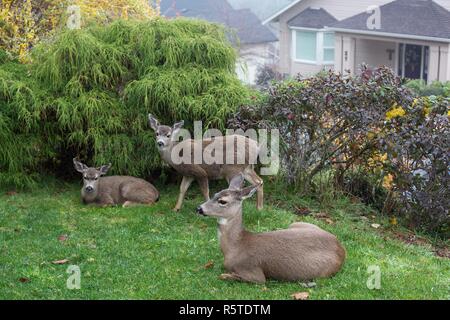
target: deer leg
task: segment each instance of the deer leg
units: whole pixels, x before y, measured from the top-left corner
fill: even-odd
[[[207,201],[210,199],[209,196],[209,182],[207,178],[199,178],[201,179],[197,179],[197,181],[198,183],[203,196],[204,196],[206,202]]]
[[[130,201],[125,201],[122,206],[123,208],[136,206],[141,205],[142,205],[142,203]]]
[[[243,175],[245,180],[251,184],[254,185],[259,185],[258,189],[257,190],[257,208],[258,210],[262,210],[263,206],[263,182],[262,178],[259,177],[253,169],[249,169],[251,170],[245,170]]]
[[[179,211],[181,208],[182,203],[184,199],[185,195],[186,192],[194,179],[195,178],[185,176],[184,175],[180,185],[180,190],[177,202],[175,208],[172,210],[177,211]]]
[[[264,274],[261,269],[254,269],[256,270],[248,271],[237,271],[237,272],[221,274],[218,279],[225,280],[231,280],[247,282],[254,283],[265,283],[266,279]]]

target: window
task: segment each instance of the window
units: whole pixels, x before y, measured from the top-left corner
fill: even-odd
[[[316,62],[317,60],[317,33],[308,31],[296,31],[296,59],[301,61]]]
[[[334,59],[335,51],[334,46],[335,48],[335,42],[334,33],[324,33],[323,40],[323,62],[326,63],[333,63],[334,65]]]
[[[334,64],[335,49],[334,48],[335,44],[334,33],[309,30],[296,29],[292,31],[293,33],[293,52],[294,60],[299,62],[317,64]]]
[[[429,47],[425,46],[409,44],[405,44],[401,43],[398,48],[399,56],[399,60],[398,64],[399,68],[398,72],[399,76],[404,77],[411,79],[422,79],[426,81],[428,80],[429,58]]]

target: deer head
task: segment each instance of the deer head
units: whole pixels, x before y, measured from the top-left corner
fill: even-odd
[[[165,125],[160,125],[159,121],[150,114],[149,113],[148,117],[151,128],[155,131],[156,135],[156,143],[159,151],[163,151],[170,148],[176,140],[175,138],[177,134],[184,124],[183,120],[174,124],[172,127]]]
[[[111,166],[111,164],[105,165],[100,166],[102,167],[96,168],[92,167],[88,167],[84,164],[78,161],[74,157],[73,161],[75,169],[82,174],[83,180],[83,192],[87,194],[94,195],[98,192],[98,184],[99,178],[107,173]]]
[[[242,207],[242,201],[252,196],[256,191],[259,186],[255,185],[243,188],[242,187],[244,179],[241,173],[231,179],[228,189],[223,190],[216,194],[215,194],[213,198],[199,206],[197,209],[198,213],[205,216],[212,216],[212,217],[228,219],[232,218],[236,215],[241,213]]]

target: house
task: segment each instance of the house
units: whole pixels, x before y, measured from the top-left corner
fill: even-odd
[[[182,17],[198,18],[221,24],[233,30],[239,39],[239,46],[238,44],[239,56],[236,71],[240,79],[248,84],[255,84],[257,74],[259,67],[269,64],[274,64],[276,60],[276,44],[279,40],[275,35],[268,27],[263,25],[256,15],[250,9],[235,9],[225,0],[161,0],[161,15],[171,18]]]
[[[232,7],[236,9],[249,9],[262,21],[275,12],[277,12],[291,3],[296,0],[228,0]]]
[[[353,73],[358,72],[360,64],[365,63],[373,67],[383,65],[391,67],[399,76],[415,79],[423,79],[429,83],[436,80],[443,81],[450,81],[450,0],[296,0],[267,19],[262,23],[274,25],[278,31],[280,42],[280,55],[279,72],[290,75],[301,74],[307,76],[325,69],[331,69],[341,72],[349,70]]]

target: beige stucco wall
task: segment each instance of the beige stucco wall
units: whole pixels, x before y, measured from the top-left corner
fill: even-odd
[[[355,60],[355,68],[357,72],[358,70],[363,63],[373,67],[384,65],[389,67],[395,70],[396,66],[396,55],[397,47],[396,43],[392,42],[382,41],[378,41],[363,39],[356,39]],[[388,50],[393,50],[393,54],[391,56],[391,60]]]
[[[261,43],[257,44],[253,44],[241,45],[239,49],[239,58],[236,64],[236,72],[240,80],[247,84],[253,85],[255,84],[257,75],[259,68],[265,65],[272,65],[276,63],[275,50],[275,43]]]

